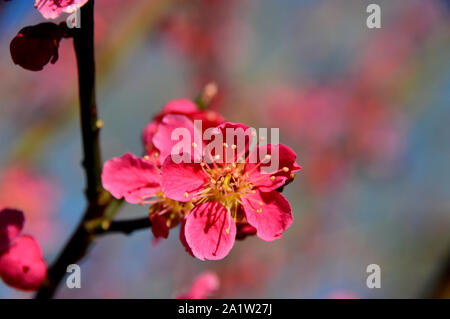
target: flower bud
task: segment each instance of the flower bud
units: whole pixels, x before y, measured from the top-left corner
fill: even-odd
[[[63,33],[60,26],[52,23],[42,23],[35,26],[29,26],[21,29],[15,38],[11,41],[10,48],[11,56],[14,63],[19,65],[25,69],[33,71],[37,71],[42,70],[44,66],[50,62],[53,64],[58,60],[58,53],[59,43],[63,35]]]

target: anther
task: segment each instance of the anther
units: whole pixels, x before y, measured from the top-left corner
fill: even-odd
[[[188,192],[185,192],[184,195],[185,198],[188,198],[189,196]]]
[[[198,147],[197,146],[197,145],[194,141],[192,144],[193,149],[194,148]]]
[[[271,176],[270,179],[272,181],[276,180],[275,179],[275,176]]]
[[[289,172],[289,168],[288,167],[284,167],[281,169],[285,172]]]

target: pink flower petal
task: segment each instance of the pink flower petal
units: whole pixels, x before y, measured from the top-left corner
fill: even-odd
[[[208,297],[219,288],[219,278],[215,273],[211,272],[206,272],[196,277],[190,289],[186,294],[180,295],[175,298],[179,299],[204,299]]]
[[[232,163],[237,161],[242,158],[242,160],[245,158],[249,151],[252,143],[253,137],[250,130],[248,126],[240,123],[226,122],[217,126],[217,130],[221,133],[223,141],[229,147],[224,147],[223,152],[224,159],[223,157],[216,162],[223,163]],[[236,149],[233,148],[232,145],[236,145]]]
[[[236,224],[226,209],[221,203],[215,202],[208,202],[196,206],[186,218],[185,232],[186,240],[195,257],[201,260],[209,259],[210,260],[218,260],[224,258],[229,252],[234,245],[236,233]]]
[[[153,150],[154,146],[152,141],[153,137],[157,130],[158,126],[158,122],[154,121],[152,121],[145,127],[142,133],[142,141],[146,150],[147,154],[151,152]]]
[[[160,152],[160,161],[164,162],[166,158],[172,154],[178,155],[182,152],[191,154],[195,160],[201,161],[202,155],[202,134],[198,129],[194,127],[194,123],[190,119],[183,115],[179,115],[169,114],[164,117],[159,125],[157,130],[152,139],[153,144]],[[187,140],[186,149],[181,148],[178,150],[175,149],[178,144],[183,141],[183,136],[175,136],[172,140],[172,133],[177,130],[183,134],[184,132],[189,135],[185,137]],[[193,147],[194,143],[196,143],[196,147]]]
[[[46,277],[47,272],[47,268],[42,256],[41,250],[37,242],[31,236],[20,236],[10,248],[0,255],[0,276],[5,283],[15,288],[28,291],[35,290],[40,287]]]
[[[18,210],[6,208],[0,211],[0,254],[4,250],[9,248],[15,238],[19,235],[23,228],[24,222],[24,216],[22,212]]]
[[[156,119],[160,119],[166,115],[169,114],[175,114],[188,115],[193,114],[199,112],[199,109],[197,105],[190,100],[188,99],[177,99],[175,100],[169,101],[163,108],[161,112],[156,118]]]
[[[258,237],[266,241],[272,241],[281,237],[283,232],[292,224],[293,220],[292,211],[289,203],[285,198],[285,197],[276,191],[267,192],[267,193],[256,191],[256,193],[248,195],[243,198],[243,206],[248,223],[256,228]]]
[[[193,253],[186,240],[185,231],[185,227],[186,221],[184,218],[183,220],[180,227],[180,231],[179,235],[180,241],[184,247],[186,252],[193,257],[195,257],[193,254]]]
[[[169,198],[175,200],[183,202],[190,201],[202,188],[202,187],[208,180],[206,175],[202,170],[200,164],[192,163],[181,163],[175,164],[169,156],[164,163],[161,169],[162,182],[161,183],[163,193]]]
[[[127,153],[120,157],[108,160],[104,165],[102,175],[102,179],[103,187],[111,193],[115,197],[119,199],[124,197],[127,202],[132,203],[138,203],[145,199],[155,196],[160,189],[160,173],[152,163],[144,159],[136,158],[132,153]]]
[[[57,19],[62,12],[70,13],[74,12],[88,2],[88,0],[35,0],[35,8],[37,8],[43,16],[44,18],[49,19]]]
[[[258,163],[264,161],[258,168],[254,169],[257,163],[248,163],[246,166],[246,172],[249,172],[249,181],[254,185],[252,186],[257,187],[262,191],[267,192],[278,188],[284,185],[287,180],[291,178],[291,174],[300,170],[301,168],[296,161],[296,154],[287,146],[283,144],[279,144],[273,145],[270,144],[261,146],[252,150],[252,154],[249,158],[257,158]],[[272,168],[270,161],[274,161],[273,164],[277,160],[277,156],[274,154],[278,154],[278,163],[274,169],[279,171],[274,174],[265,171],[264,168],[268,171]],[[271,159],[265,164],[264,158],[260,159],[260,154],[264,157],[266,154],[271,155]],[[273,175],[275,179],[270,179]]]
[[[225,120],[223,116],[216,112],[211,110],[203,110],[188,116],[193,120],[201,120],[202,122],[202,126],[203,130],[205,130],[209,128],[214,128],[223,123],[224,123]]]

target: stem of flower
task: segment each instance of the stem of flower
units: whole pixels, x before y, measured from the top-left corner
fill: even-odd
[[[130,220],[114,221],[100,224],[98,228],[94,229],[94,233],[97,235],[100,235],[112,233],[122,233],[128,235],[138,230],[144,229],[148,229],[151,227],[152,223],[148,217],[144,217],[142,218],[134,219]]]
[[[435,276],[423,295],[422,298],[430,298],[441,299],[450,298],[450,252],[445,256],[436,276]]]
[[[94,48],[94,0],[90,0],[81,9],[81,28],[74,30],[73,35],[78,68],[80,111],[81,127],[84,158],[82,162],[85,171],[86,181],[86,191],[87,207],[83,217],[71,238],[55,262],[48,270],[47,279],[37,293],[36,298],[51,298],[66,273],[68,266],[80,260],[85,254],[95,235],[88,230],[85,226],[89,221],[103,217],[105,213],[112,214],[107,208],[114,205],[114,211],[118,209],[117,201],[110,196],[102,187],[101,180],[101,165],[99,133],[102,123],[98,120],[95,93],[95,71]]]

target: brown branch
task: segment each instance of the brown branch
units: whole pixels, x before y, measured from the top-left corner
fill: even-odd
[[[434,298],[439,299],[450,298],[450,250],[449,253],[445,256],[443,260],[442,265],[438,270],[437,274],[434,278],[432,282],[427,288],[423,296],[425,298]]]
[[[46,281],[37,293],[36,298],[52,298],[69,265],[75,263],[83,257],[94,237],[85,227],[86,222],[104,215],[109,205],[115,202],[108,193],[103,190],[101,183],[101,165],[99,135],[99,130],[101,126],[97,116],[97,111],[95,95],[95,71],[94,48],[94,0],[90,0],[81,9],[81,28],[73,30],[74,47],[77,59],[79,88],[80,114],[83,150],[84,158],[82,162],[85,172],[87,186],[85,192],[88,204],[83,217],[71,238],[53,265],[49,268]]]
[[[148,217],[143,217],[145,218],[141,218],[130,220],[116,221],[101,223],[99,227],[94,230],[95,235],[100,235],[112,233],[122,233],[128,235],[138,230],[145,229],[149,229],[152,224]]]

